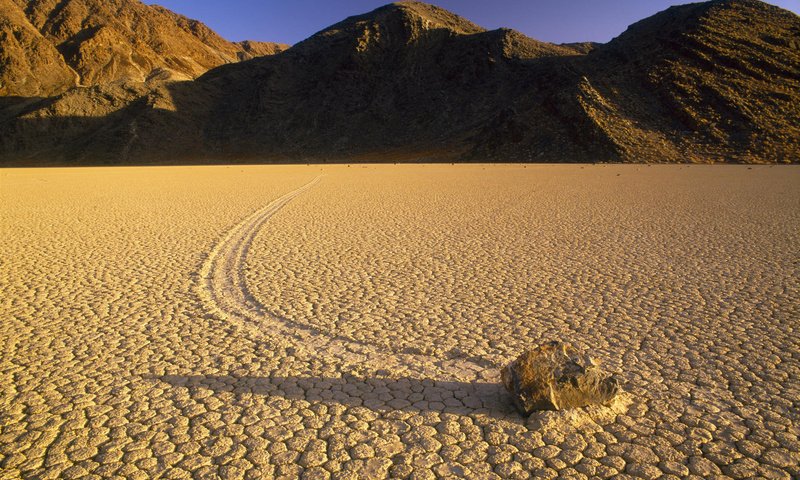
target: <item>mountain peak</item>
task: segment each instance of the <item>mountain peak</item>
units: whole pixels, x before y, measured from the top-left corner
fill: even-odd
[[[377,32],[381,31],[406,37],[404,41],[409,41],[422,36],[425,31],[436,31],[459,35],[466,35],[483,32],[485,29],[460,16],[434,5],[415,1],[393,2],[366,13],[349,17],[315,34],[309,40],[319,37],[334,37],[344,35],[349,36],[356,35],[366,32]]]
[[[226,41],[201,22],[193,20],[156,5],[146,5],[137,0],[1,0],[0,5],[0,28],[8,29],[13,34],[0,36],[0,51],[14,51],[13,58],[0,60],[0,91],[8,95],[52,94],[61,92],[77,84],[87,86],[119,81],[144,82],[151,78],[172,79],[192,79],[217,66],[283,50],[285,45],[258,43],[237,44]],[[53,70],[43,76],[42,68]],[[12,32],[23,32],[15,36]]]
[[[419,19],[423,21],[426,29],[446,29],[458,34],[472,34],[485,31],[484,28],[460,16],[440,7],[427,3],[416,1],[403,1],[390,4],[385,7],[391,9],[398,9],[406,13],[409,17]]]

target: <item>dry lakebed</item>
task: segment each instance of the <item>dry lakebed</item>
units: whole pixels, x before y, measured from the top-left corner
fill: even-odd
[[[0,187],[0,477],[5,478],[477,478],[798,478],[800,466],[800,166],[578,165],[426,165],[422,164],[1,169]],[[622,380],[624,393],[610,406],[520,416],[500,384],[498,371],[524,349],[558,339],[590,353]]]

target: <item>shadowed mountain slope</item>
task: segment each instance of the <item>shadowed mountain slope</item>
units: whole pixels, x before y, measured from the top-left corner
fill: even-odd
[[[489,121],[501,106],[511,102],[526,90],[520,78],[526,74],[525,60],[577,54],[569,49],[536,41],[510,30],[487,31],[442,9],[423,4],[404,4],[386,6],[365,16],[352,17],[313,36],[283,54],[211,71],[197,82],[221,92],[205,131],[217,153],[248,156],[267,151],[293,156],[345,157],[355,153],[379,154],[409,148],[424,156],[462,152],[475,127]]]
[[[665,140],[673,146],[663,149],[666,156],[673,147],[678,159],[687,156],[722,161],[733,156],[742,162],[768,159],[774,161],[798,160],[800,152],[800,16],[755,0],[730,0],[674,7],[654,17],[638,22],[604,48],[594,64],[598,101],[587,108],[596,124],[615,146],[623,157],[634,157],[656,149]],[[612,103],[611,111],[602,111],[602,98]]]
[[[800,16],[755,0],[717,0],[675,7],[635,24],[608,44],[548,45],[507,29],[488,31],[443,9],[418,2],[392,4],[338,23],[279,54],[217,67],[192,82],[146,84],[126,82],[73,90],[54,98],[7,100],[0,116],[0,153],[15,162],[82,162],[331,161],[467,160],[471,161],[800,162]]]

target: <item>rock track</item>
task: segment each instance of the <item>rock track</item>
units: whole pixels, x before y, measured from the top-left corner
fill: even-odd
[[[498,368],[486,369],[486,363],[465,358],[440,359],[429,355],[388,352],[378,346],[330,334],[311,325],[298,322],[275,313],[259,301],[250,290],[246,282],[247,257],[255,237],[265,223],[295,198],[317,185],[323,179],[321,174],[308,183],[279,197],[243,220],[224,234],[219,242],[214,245],[200,270],[198,293],[209,311],[261,338],[276,341],[291,339],[291,347],[306,357],[338,358],[347,364],[368,365],[379,371],[399,373],[417,378],[432,378],[442,382],[461,382],[467,390],[458,403],[458,407],[469,405],[476,409],[496,408],[502,395],[497,384]],[[490,380],[492,385],[476,383]]]

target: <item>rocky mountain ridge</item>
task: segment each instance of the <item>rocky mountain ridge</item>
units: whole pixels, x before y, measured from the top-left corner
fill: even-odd
[[[68,90],[53,97],[4,98],[0,106],[0,157],[7,163],[147,163],[365,161],[711,162],[799,162],[800,153],[800,16],[756,0],[714,0],[674,7],[635,24],[608,44],[548,44],[509,29],[487,30],[441,8],[417,2],[398,2],[343,21],[278,54],[219,66],[192,81],[174,82],[169,75],[147,82],[128,79]],[[213,35],[195,26],[196,36],[212,45]]]
[[[178,80],[193,79],[219,65],[279,52],[289,46],[273,43],[251,42],[233,43],[223,39],[202,23],[174,13],[160,6],[149,6],[135,0],[0,0],[0,43],[3,47],[0,57],[0,96],[49,96],[62,93],[71,87],[100,85],[117,81]]]

